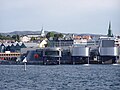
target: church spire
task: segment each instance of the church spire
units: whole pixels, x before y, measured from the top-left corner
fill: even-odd
[[[44,33],[43,25],[41,31],[41,36],[44,37],[45,35],[45,31]]]
[[[109,21],[109,30],[111,30],[111,21]]]
[[[108,34],[107,33],[108,37],[113,37],[112,31],[111,28],[111,21],[109,21],[109,23]]]

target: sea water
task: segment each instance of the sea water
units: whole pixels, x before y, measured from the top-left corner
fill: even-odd
[[[27,65],[26,70],[25,72],[24,67],[24,65],[0,65],[0,90],[120,90],[120,65],[80,65]]]

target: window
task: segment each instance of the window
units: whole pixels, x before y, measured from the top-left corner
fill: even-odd
[[[45,55],[59,55],[59,51],[45,51]]]

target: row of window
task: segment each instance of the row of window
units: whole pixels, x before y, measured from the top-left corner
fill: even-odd
[[[6,53],[2,54],[0,52],[0,56],[20,56],[19,52],[18,54],[4,54]]]
[[[54,43],[51,43],[52,46],[72,46],[74,44],[72,43],[59,43],[61,42],[57,43],[58,42]]]

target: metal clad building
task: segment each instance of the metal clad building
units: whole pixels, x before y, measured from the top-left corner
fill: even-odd
[[[100,48],[99,49],[101,57],[102,56],[118,56],[119,52],[118,47],[102,47]]]
[[[72,50],[72,56],[81,56],[88,57],[89,55],[89,47],[73,47]]]

